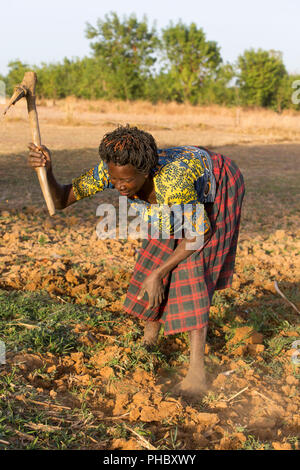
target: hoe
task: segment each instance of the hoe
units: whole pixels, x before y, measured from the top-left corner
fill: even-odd
[[[14,92],[3,114],[5,115],[8,109],[18,101],[24,97],[26,98],[31,132],[32,138],[32,142],[37,146],[41,146],[41,139],[39,127],[38,116],[36,108],[35,91],[37,80],[36,72],[25,72],[24,78],[21,83],[15,87]],[[36,170],[41,188],[50,216],[55,215],[55,209],[47,180],[46,169],[43,167],[38,167]]]

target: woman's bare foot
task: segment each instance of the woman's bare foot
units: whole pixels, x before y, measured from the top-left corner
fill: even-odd
[[[190,361],[188,373],[184,379],[172,389],[172,393],[189,398],[199,398],[206,393],[207,389],[204,362],[204,353],[207,329],[206,327],[199,330],[192,330],[190,333]]]
[[[145,324],[144,331],[144,335],[142,341],[142,343],[145,347],[149,349],[153,348],[156,344],[158,339],[159,333],[161,327],[161,323],[157,321],[147,321]]]
[[[207,392],[207,388],[205,374],[203,370],[203,374],[195,371],[189,371],[185,378],[173,388],[172,393],[188,398],[200,398]]]

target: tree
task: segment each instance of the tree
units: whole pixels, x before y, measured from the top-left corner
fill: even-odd
[[[188,27],[180,21],[175,25],[171,22],[169,26],[162,31],[162,48],[166,61],[166,66],[173,78],[174,86],[174,92],[177,96],[177,100],[184,101],[196,102],[205,79],[216,74],[218,68],[222,61],[219,48],[216,42],[206,40],[205,34],[201,28],[198,29],[195,23],[191,23]]]
[[[105,87],[105,76],[103,73],[101,62],[97,58],[86,57],[82,59],[79,59],[71,64],[69,74],[70,80],[70,86],[73,91],[72,94],[78,97],[89,99],[105,98],[107,95]]]
[[[103,76],[101,67],[97,59],[86,57],[82,59],[77,58],[73,59],[64,58],[63,63],[49,63],[51,64],[42,63],[40,67],[35,67],[38,76],[37,91],[38,96],[44,98],[51,98],[55,99],[64,98],[71,95],[88,99],[102,98],[106,96],[104,88]]]
[[[221,65],[218,69],[216,73],[213,77],[209,76],[204,79],[202,87],[200,96],[198,98],[198,104],[210,104],[231,105],[236,104],[236,90],[234,86],[235,71],[233,66],[228,63]]]
[[[22,82],[24,75],[25,72],[30,70],[30,68],[28,64],[23,63],[18,59],[14,61],[9,62],[8,67],[9,67],[9,71],[7,75],[4,80],[6,84],[6,92],[8,96],[11,96],[13,92],[14,87]]]
[[[104,79],[104,83],[108,98],[117,98],[129,100],[143,97],[144,84],[151,74],[151,68],[154,64],[156,60],[154,53],[158,43],[155,28],[149,29],[146,17],[140,23],[134,14],[121,21],[116,13],[113,12],[105,16],[105,20],[98,19],[96,28],[87,23],[86,35],[88,39],[97,39],[91,46],[94,58],[98,60],[101,66]]]
[[[51,98],[54,100],[66,97],[68,94],[66,88],[65,75],[66,77],[64,66],[63,64],[55,63],[45,64],[47,63],[43,63],[38,67],[34,70],[36,71],[38,80],[37,83],[37,96],[44,98]]]
[[[174,79],[169,72],[165,72],[161,70],[155,74],[155,76],[149,78],[145,83],[144,94],[145,92],[145,98],[153,103],[161,102],[180,101],[180,98],[175,87]]]
[[[238,60],[239,74],[239,83],[241,91],[241,97],[243,104],[250,105],[268,107],[278,107],[278,95],[283,79],[287,73],[282,60],[282,54],[277,51],[265,51],[261,49],[255,50],[251,49],[245,51],[243,55],[239,56]]]

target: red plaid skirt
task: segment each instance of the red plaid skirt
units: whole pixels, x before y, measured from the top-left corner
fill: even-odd
[[[152,239],[144,240],[130,281],[126,298],[124,304],[125,311],[144,320],[158,320],[164,324],[164,334],[167,335],[204,327],[208,325],[209,311],[214,291],[230,287],[232,282],[240,222],[242,203],[245,191],[243,176],[234,162],[228,158],[218,154],[211,154],[214,174],[216,179],[217,189],[214,203],[206,204],[205,208],[211,223],[212,235],[204,249],[196,251],[186,259],[177,265],[163,281],[165,288],[165,299],[158,309],[146,309],[148,301],[146,294],[142,300],[137,299],[142,284],[145,277],[166,260],[175,249],[180,240],[172,238],[166,240],[162,239]]]

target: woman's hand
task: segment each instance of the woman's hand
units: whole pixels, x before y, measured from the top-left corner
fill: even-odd
[[[141,287],[140,292],[137,298],[138,300],[142,299],[146,291],[148,295],[148,308],[151,309],[159,307],[162,302],[164,298],[164,288],[163,283],[161,278],[157,272],[153,271],[144,281]]]
[[[28,146],[29,150],[29,154],[28,163],[30,167],[35,168],[42,167],[46,167],[46,171],[50,171],[52,167],[51,164],[51,152],[43,145],[39,147],[32,143],[29,143]]]

